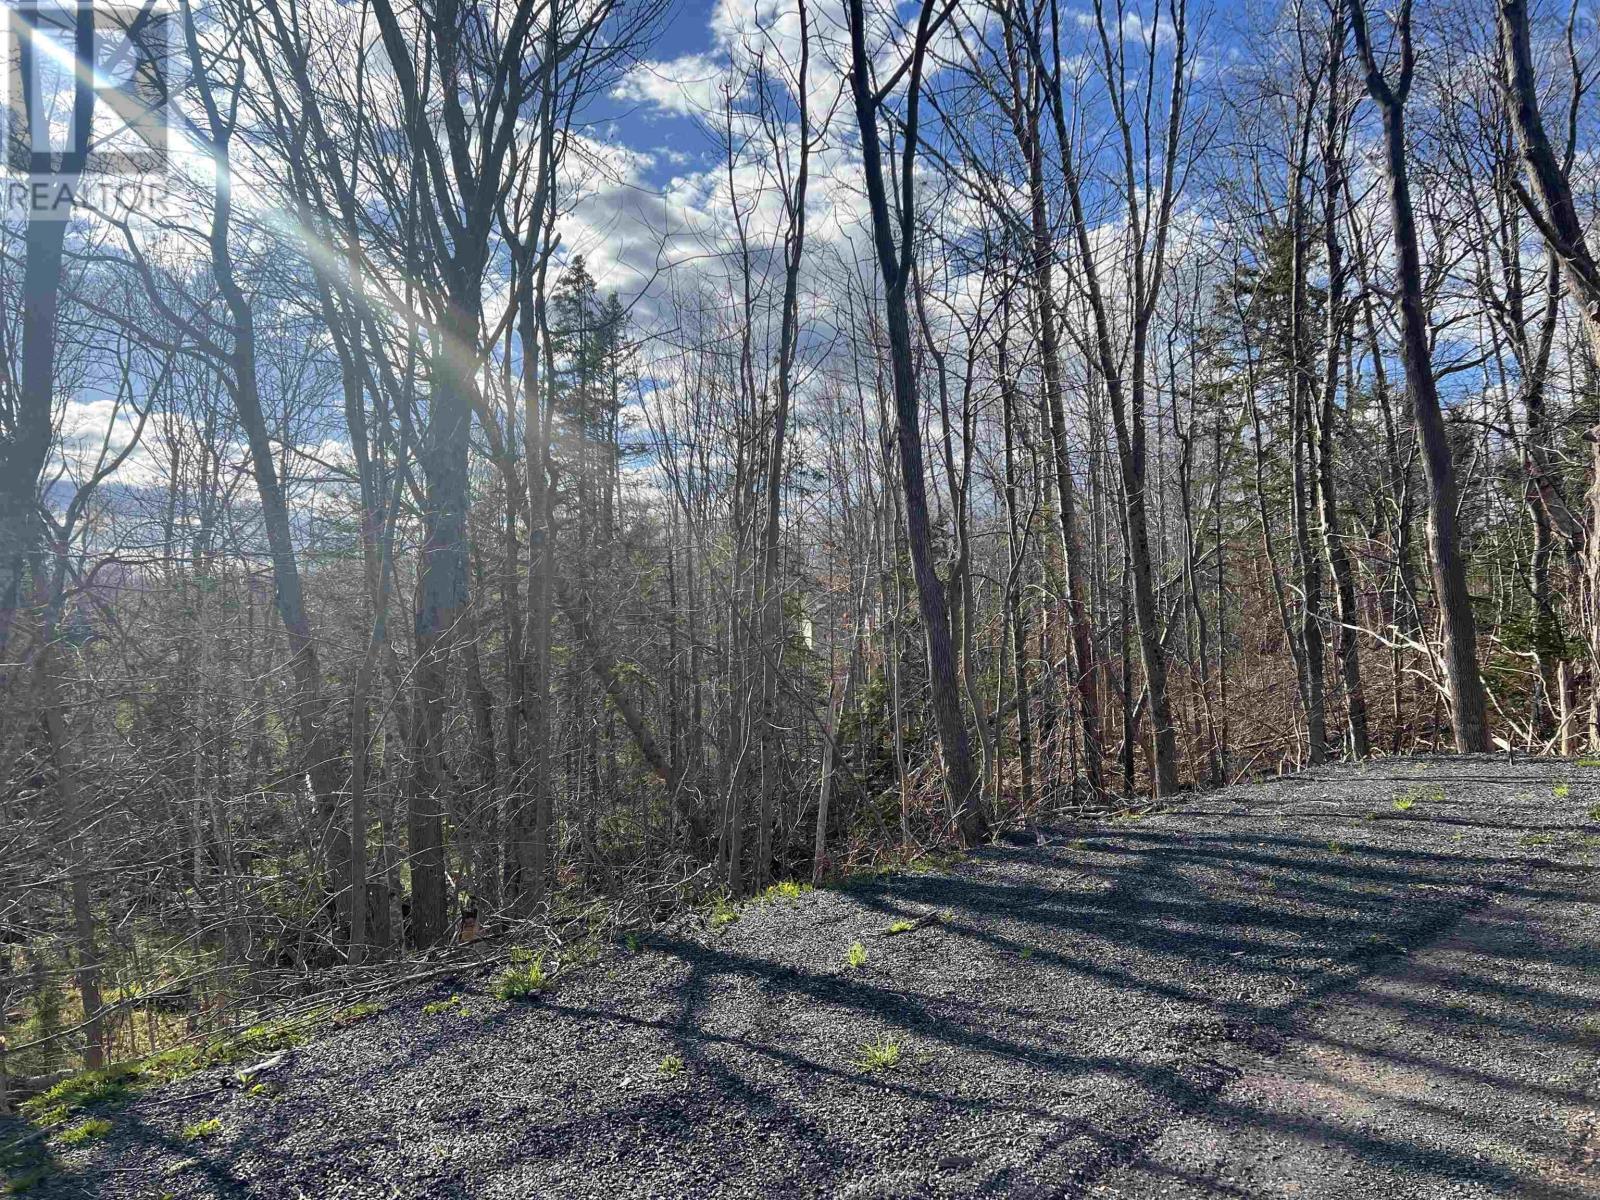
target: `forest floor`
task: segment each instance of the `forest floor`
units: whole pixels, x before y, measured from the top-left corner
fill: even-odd
[[[58,1148],[38,1196],[161,1197],[969,1197],[1600,1197],[1600,766],[1483,757],[1386,760],[1207,793],[1158,816],[1058,826],[986,847],[948,871],[900,874],[752,905],[719,930],[702,921],[564,972],[534,1001],[494,1000],[492,971],[468,968],[362,1022],[307,1042],[246,1088],[226,1069],[192,1077],[109,1113],[111,1131],[83,1148]],[[209,1137],[182,1133],[214,1118]]]

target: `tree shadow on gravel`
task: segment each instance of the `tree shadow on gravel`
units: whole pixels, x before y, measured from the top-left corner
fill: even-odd
[[[1336,1130],[1241,1104],[1224,1090],[1239,1076],[1306,1038],[1319,1012],[1403,964],[1497,898],[1544,904],[1574,901],[1585,889],[1479,848],[1384,845],[1377,834],[1316,826],[1316,836],[1225,827],[1240,814],[1219,814],[1198,831],[1129,822],[1037,846],[986,849],[953,873],[882,878],[793,907],[771,906],[711,938],[656,936],[638,963],[619,959],[615,986],[587,967],[535,1003],[456,1023],[416,1023],[339,1080],[349,1097],[395,1093],[423,1098],[382,1128],[395,1142],[439,1145],[436,1195],[531,1194],[634,1188],[666,1194],[704,1165],[707,1194],[832,1194],[854,1181],[864,1194],[1079,1195],[1115,1170],[1146,1159],[1162,1132],[1193,1112],[1294,1139],[1336,1140],[1362,1162],[1390,1164],[1418,1187],[1470,1178],[1515,1191],[1518,1172],[1390,1129]],[[1501,1032],[1533,1044],[1580,1045],[1536,1015],[1581,1013],[1584,1000],[1527,975],[1509,984],[1488,971],[1421,979],[1450,985],[1458,1012],[1374,992],[1364,1002],[1403,1021],[1474,1022],[1474,996],[1514,999],[1536,1017],[1506,1016]],[[1325,1038],[1323,1046],[1501,1093],[1509,1104],[1576,1103],[1582,1091],[1440,1060],[1425,1044],[1384,1052]],[[1586,966],[1584,949],[1507,941],[1488,950],[1508,965]],[[384,1166],[343,1162],[355,1195],[382,1195],[417,1158],[395,1151]],[[867,1074],[852,1058],[861,1040],[874,1032],[899,1038],[908,1054],[896,1071]],[[202,1178],[211,1195],[277,1195],[239,1187],[221,1156],[205,1155]],[[1151,1160],[1147,1175],[1220,1195],[1247,1194]],[[379,1121],[357,1099],[332,1095],[320,1120]],[[145,1124],[118,1133],[162,1156],[185,1152]],[[868,1189],[887,1158],[922,1181]],[[843,968],[841,938],[871,944],[864,969]],[[943,918],[891,939],[888,924],[937,913]],[[667,1053],[682,1057],[681,1076],[662,1078],[654,1066]],[[291,1162],[302,1139],[252,1152]]]

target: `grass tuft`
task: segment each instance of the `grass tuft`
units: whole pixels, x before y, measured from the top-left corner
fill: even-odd
[[[737,908],[728,897],[724,896],[716,899],[710,907],[709,922],[712,929],[721,930],[739,920],[740,915]]]
[[[1327,849],[1334,854],[1344,856],[1349,855],[1353,852],[1348,845],[1338,841],[1331,841],[1327,843]]]
[[[849,947],[845,959],[847,966],[853,969],[859,969],[867,963],[868,953],[863,944],[858,940]]]
[[[1554,785],[1552,790],[1555,798],[1560,799],[1566,799],[1570,794],[1570,785],[1565,782],[1561,782]]]
[[[56,1139],[61,1145],[71,1147],[80,1146],[104,1136],[112,1130],[112,1122],[102,1118],[91,1118],[82,1121],[60,1134]]]
[[[209,1138],[220,1132],[222,1128],[222,1123],[220,1117],[213,1117],[186,1125],[182,1131],[183,1138],[188,1141],[196,1141]]]
[[[893,1069],[900,1063],[902,1052],[901,1045],[897,1040],[884,1035],[880,1035],[859,1046],[856,1066],[865,1071],[883,1071]]]
[[[49,1182],[52,1172],[48,1166],[32,1169],[13,1175],[7,1185],[5,1194],[14,1196],[26,1194],[44,1186]]]
[[[471,1010],[467,1005],[464,997],[454,993],[447,998],[431,1002],[423,1006],[423,1014],[430,1016],[445,1014],[466,1017],[471,1015]]]
[[[136,1064],[118,1064],[113,1066],[79,1073],[61,1081],[39,1095],[23,1102],[19,1107],[22,1114],[36,1124],[45,1125],[62,1122],[83,1109],[97,1105],[122,1102],[128,1098],[133,1084],[141,1072]]]
[[[544,990],[549,984],[551,977],[544,967],[545,955],[541,952],[528,962],[510,967],[498,977],[494,984],[493,993],[499,1000],[525,999],[536,995]]]
[[[762,902],[770,902],[780,900],[795,900],[813,889],[810,885],[791,880],[784,880],[769,887],[761,896]]]
[[[660,1060],[657,1069],[659,1074],[666,1078],[672,1078],[681,1074],[685,1067],[684,1059],[677,1054],[669,1053]]]
[[[918,926],[915,921],[907,919],[901,919],[894,922],[890,925],[886,931],[888,935],[897,935],[912,931]]]
[[[264,1022],[205,1044],[181,1045],[138,1060],[78,1073],[18,1105],[19,1114],[36,1126],[60,1125],[86,1109],[119,1106],[147,1087],[174,1082],[202,1070],[237,1063],[249,1063],[303,1043],[316,1029],[345,1026],[379,1011],[377,1004],[359,1004],[340,1009],[319,1007],[298,1016]]]

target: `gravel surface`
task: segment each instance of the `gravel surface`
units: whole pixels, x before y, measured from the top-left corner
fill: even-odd
[[[1600,1197],[1595,1096],[1600,1093],[1600,906],[1593,870],[1600,861],[1600,767],[1485,758],[1387,760],[1213,792],[1161,816],[1053,828],[987,847],[950,872],[903,875],[751,906],[725,930],[663,936],[566,973],[535,1002],[494,1001],[489,973],[466,971],[359,1024],[305,1044],[269,1074],[277,1099],[251,1095],[222,1072],[193,1077],[116,1112],[112,1133],[88,1149],[54,1151],[59,1173],[39,1196],[164,1197],[882,1197],[1051,1196]],[[862,1065],[867,1046],[898,1048],[898,1063],[875,1070]],[[221,1131],[192,1142],[180,1130],[214,1116]],[[463,1003],[431,1016],[422,1007],[455,993]]]

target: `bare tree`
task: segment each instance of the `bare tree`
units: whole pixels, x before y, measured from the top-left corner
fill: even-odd
[[[1350,20],[1365,69],[1368,92],[1381,111],[1392,230],[1398,261],[1401,320],[1401,344],[1408,398],[1428,484],[1429,553],[1443,630],[1445,667],[1456,747],[1464,753],[1490,750],[1486,695],[1478,669],[1476,625],[1457,524],[1458,488],[1431,360],[1428,320],[1423,295],[1423,273],[1408,178],[1405,107],[1416,71],[1410,0],[1403,0],[1395,20],[1400,56],[1399,75],[1391,84],[1378,60],[1368,26],[1364,0],[1351,0]]]

